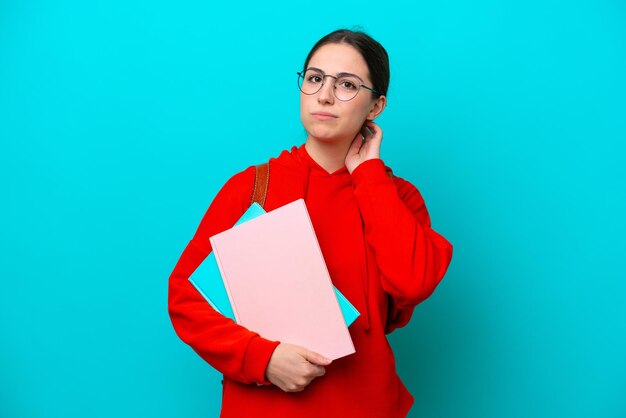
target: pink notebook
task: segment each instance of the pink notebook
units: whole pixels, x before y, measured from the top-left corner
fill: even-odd
[[[236,318],[236,322],[268,339],[300,345],[334,360],[356,352],[333,289],[331,280],[303,199],[299,199],[293,202],[211,237],[210,241]]]

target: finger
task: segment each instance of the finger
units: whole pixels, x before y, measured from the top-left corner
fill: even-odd
[[[321,366],[311,365],[313,366],[311,376],[316,377],[320,377],[324,375],[325,375],[325,368]]]
[[[366,122],[366,126],[371,130],[375,132],[382,132],[382,130],[379,125],[375,122],[371,120],[367,120]]]
[[[382,141],[383,132],[379,125],[372,121],[366,121],[366,124],[368,128],[372,131],[373,137]]]
[[[361,130],[361,132],[365,138],[365,140],[366,140],[372,137],[374,134],[370,129],[369,127],[364,125]]]
[[[379,125],[375,122],[372,120],[366,120],[366,124],[368,127],[379,128]]]
[[[320,354],[304,349],[304,351],[302,354],[305,359],[311,363],[315,365],[324,366],[331,364],[332,360],[325,357]]]

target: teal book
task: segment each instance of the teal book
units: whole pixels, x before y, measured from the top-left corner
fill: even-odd
[[[212,251],[194,272],[189,279],[192,284],[214,309],[223,315],[234,320],[235,316],[233,311],[213,252]],[[360,315],[357,309],[334,287],[335,293],[345,321],[347,326],[350,326],[356,319]],[[265,211],[258,203],[254,202],[246,212],[241,217],[235,225],[238,225],[266,213]]]

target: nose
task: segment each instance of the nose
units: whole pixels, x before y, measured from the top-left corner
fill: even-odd
[[[318,103],[323,104],[321,103],[333,104],[335,99],[334,94],[334,87],[335,79],[330,76],[326,75],[326,77],[330,77],[325,79],[324,83],[318,93]]]

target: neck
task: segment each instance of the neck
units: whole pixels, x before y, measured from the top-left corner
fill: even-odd
[[[345,158],[352,142],[343,141],[331,142],[324,142],[316,139],[309,135],[305,143],[305,147],[307,152],[313,159],[316,162],[329,173],[331,173],[345,166]]]

